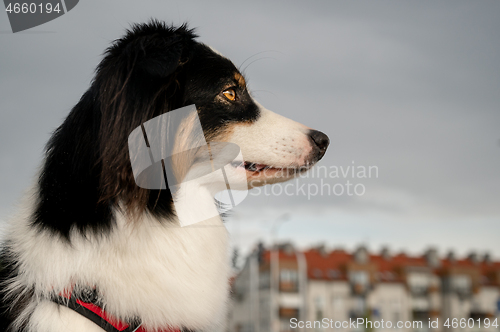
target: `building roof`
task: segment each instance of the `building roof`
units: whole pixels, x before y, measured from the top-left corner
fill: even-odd
[[[391,256],[386,252],[379,254],[368,253],[367,261],[357,261],[356,252],[352,253],[339,249],[327,251],[322,246],[303,251],[307,264],[307,275],[309,279],[320,280],[347,280],[350,271],[359,270],[364,270],[369,272],[372,279],[378,282],[404,282],[409,271],[422,271],[442,275],[457,273],[468,273],[479,276],[481,285],[500,286],[500,262],[488,261],[479,261],[473,257],[460,259],[438,258],[436,265],[431,265],[426,254],[419,256],[410,256],[404,253]],[[280,247],[279,254],[280,267],[286,263],[297,262],[296,253],[288,246]],[[263,250],[261,256],[261,264],[268,268],[271,255],[271,250]]]

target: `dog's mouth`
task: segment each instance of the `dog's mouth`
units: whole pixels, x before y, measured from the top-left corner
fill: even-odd
[[[249,189],[265,185],[287,181],[300,175],[308,171],[314,164],[296,165],[288,165],[278,166],[246,161],[240,161],[238,162],[233,162],[232,166],[241,172],[245,171]]]
[[[277,172],[282,172],[286,174],[294,174],[304,172],[308,170],[313,166],[309,164],[302,166],[274,166],[257,163],[246,161],[242,163],[237,163],[233,164],[234,167],[239,168],[244,168],[245,170],[253,175],[256,175],[269,172],[269,174],[273,174]]]
[[[244,162],[244,169],[250,172],[254,172],[258,173],[263,171],[267,169],[272,169],[273,167],[267,165],[249,162]]]

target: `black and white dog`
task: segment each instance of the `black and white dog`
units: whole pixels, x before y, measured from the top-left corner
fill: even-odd
[[[2,314],[0,323],[3,330],[34,332],[149,331],[206,330],[224,324],[229,285],[228,234],[219,216],[185,227],[180,227],[169,190],[147,190],[136,185],[132,171],[127,140],[130,133],[145,122],[163,113],[194,104],[207,142],[233,142],[241,148],[245,162],[235,167],[247,177],[249,187],[285,181],[311,166],[323,157],[329,143],[326,135],[267,110],[254,100],[247,89],[245,79],[232,62],[209,47],[196,41],[194,33],[185,26],[175,28],[156,21],[136,25],[108,49],[89,88],[48,142],[45,157],[36,183],[26,196],[17,215],[10,220],[2,246],[1,294]],[[208,195],[201,204],[213,204],[215,197]]]

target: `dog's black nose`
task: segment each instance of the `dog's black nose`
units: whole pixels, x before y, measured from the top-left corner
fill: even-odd
[[[328,136],[325,134],[319,131],[315,130],[310,130],[309,135],[319,151],[318,156],[318,160],[322,158],[323,157],[330,142]]]

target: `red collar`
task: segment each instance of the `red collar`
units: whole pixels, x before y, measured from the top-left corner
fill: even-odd
[[[136,320],[128,323],[115,318],[98,305],[96,293],[94,290],[87,290],[84,292],[79,292],[85,296],[75,296],[73,291],[62,293],[58,297],[54,298],[54,302],[67,307],[73,310],[92,321],[107,332],[149,332],[141,326],[140,320]],[[158,332],[181,332],[181,329],[175,328],[168,328],[166,329],[158,330]]]

